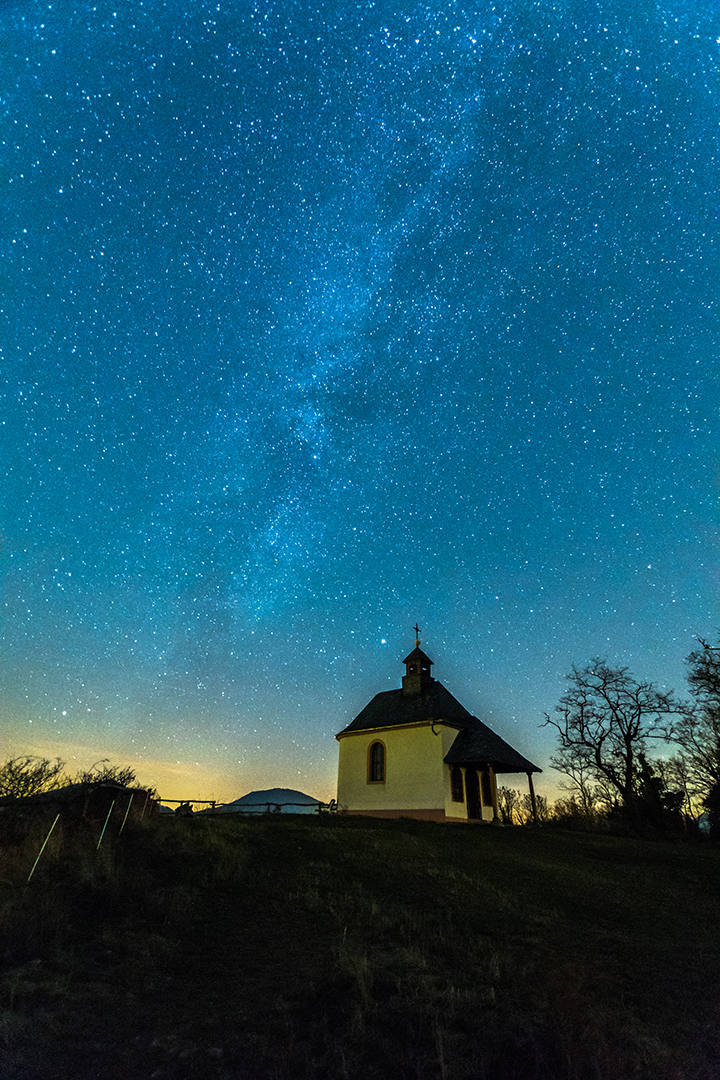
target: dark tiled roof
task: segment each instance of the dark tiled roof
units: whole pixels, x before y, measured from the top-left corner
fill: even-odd
[[[464,728],[458,735],[444,760],[450,765],[470,765],[487,762],[492,765],[495,773],[528,772],[539,772],[543,771],[523,756],[476,717],[471,717],[472,724]]]
[[[496,772],[541,772],[539,768],[522,756],[481,721],[469,713],[440,682],[434,681],[423,694],[404,694],[401,688],[377,694],[361,712],[340,734],[369,730],[428,721],[441,721],[461,729],[445,760],[449,764],[468,764],[491,763]]]
[[[433,681],[423,694],[404,694],[402,689],[395,689],[377,694],[351,723],[340,733],[376,728],[415,723],[422,721],[443,719],[460,727],[464,725],[471,717],[467,711],[440,682]]]

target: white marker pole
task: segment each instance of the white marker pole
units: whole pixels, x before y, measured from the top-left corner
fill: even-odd
[[[131,793],[130,798],[126,810],[124,818],[119,831],[119,836],[121,834],[125,825],[130,809],[133,799],[134,793]]]
[[[59,818],[59,812],[56,816],[44,841],[27,879],[27,883],[29,883],[41,856],[47,844],[51,834]]]
[[[102,841],[104,834],[106,828],[116,800],[113,799],[109,810],[102,830],[100,836],[96,849],[98,850]]]

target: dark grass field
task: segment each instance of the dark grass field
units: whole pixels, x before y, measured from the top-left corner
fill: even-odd
[[[386,1080],[720,1080],[720,849],[709,844],[641,841],[544,829],[452,826],[404,821],[276,816],[253,820],[226,817],[160,818],[96,845],[93,833],[54,836],[29,886],[24,882],[39,846],[38,837],[0,849],[0,1080]]]

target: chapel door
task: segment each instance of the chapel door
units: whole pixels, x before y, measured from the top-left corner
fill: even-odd
[[[476,769],[468,767],[465,775],[466,791],[467,811],[468,819],[478,819],[482,818],[479,779]]]

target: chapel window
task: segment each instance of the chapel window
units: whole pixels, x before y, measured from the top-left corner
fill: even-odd
[[[464,788],[462,770],[456,766],[451,769],[451,789],[452,801],[461,803],[464,802]]]
[[[377,741],[372,743],[369,749],[369,761],[368,776],[369,782],[377,783],[385,781],[385,747],[383,743]]]

